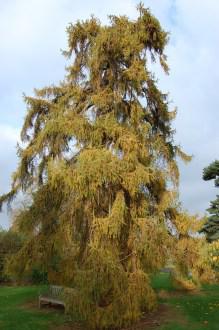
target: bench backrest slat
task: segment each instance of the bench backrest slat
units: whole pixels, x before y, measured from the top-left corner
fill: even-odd
[[[51,285],[49,287],[49,295],[52,297],[59,297],[63,295],[63,287],[59,286]]]

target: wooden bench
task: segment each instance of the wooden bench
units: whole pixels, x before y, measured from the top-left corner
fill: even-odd
[[[64,288],[60,286],[50,285],[47,291],[41,295],[39,297],[39,308],[41,308],[42,304],[49,304],[60,305],[64,307],[65,309],[64,296]]]

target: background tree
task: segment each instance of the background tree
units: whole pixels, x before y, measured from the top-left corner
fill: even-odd
[[[13,255],[19,251],[22,245],[22,238],[20,234],[12,230],[6,230],[0,229],[0,281],[10,280],[9,279],[6,274],[5,269],[6,264],[8,259],[13,256]]]
[[[205,233],[208,241],[211,242],[219,239],[219,195],[217,195],[217,198],[213,201],[211,201],[210,206],[211,207],[206,210],[208,211],[210,215],[207,220],[202,229],[201,232]],[[212,163],[206,168],[204,169],[203,174],[203,179],[206,180],[210,180],[214,179],[215,187],[219,187],[219,160],[218,162],[217,160]]]
[[[1,202],[10,202],[20,190],[25,191],[31,188],[33,192],[32,204],[17,218],[17,224],[24,233],[28,233],[29,239],[11,263],[11,270],[21,274],[29,270],[33,263],[42,263],[48,272],[50,282],[59,283],[68,287],[67,310],[88,324],[89,328],[105,328],[120,327],[133,322],[139,318],[142,312],[152,309],[156,304],[155,295],[150,285],[149,275],[164,266],[172,253],[176,239],[167,224],[177,222],[179,211],[177,197],[178,171],[176,160],[177,155],[186,161],[190,159],[174,143],[171,122],[176,115],[175,111],[169,111],[168,97],[158,89],[154,74],[149,69],[149,62],[158,60],[167,74],[168,68],[164,51],[169,36],[161,27],[157,19],[140,4],[138,18],[132,22],[125,16],[109,16],[109,25],[103,25],[94,17],[86,21],[77,23],[68,27],[68,49],[64,54],[71,62],[67,70],[67,75],[63,82],[58,85],[36,90],[35,97],[25,97],[28,109],[21,134],[23,146],[19,148],[20,163],[14,175],[11,192],[1,197]]]
[[[216,280],[215,273],[212,267],[211,255],[212,251],[205,239],[200,235],[198,233],[203,226],[205,219],[196,216],[192,216],[185,212],[181,211],[176,214],[175,219],[173,223],[176,234],[174,239],[175,239],[174,247],[172,251],[171,260],[173,265],[175,266],[173,272],[173,280],[176,286],[182,288],[189,290],[197,289],[203,283],[208,283]]]
[[[14,207],[11,213],[11,227],[10,231],[12,231],[21,237],[22,237],[22,243],[21,248],[17,252],[16,256],[12,255],[12,256],[8,258],[4,268],[5,274],[15,279],[21,283],[21,282],[37,284],[42,283],[47,283],[47,268],[43,259],[43,255],[36,251],[34,251],[34,247],[38,247],[39,252],[41,248],[37,241],[32,240],[36,236],[37,228],[33,224],[35,218],[39,218],[42,212],[45,217],[45,211],[43,208],[45,205],[39,205],[39,209],[37,211],[35,207],[37,203],[34,201],[35,195],[33,192],[27,191],[23,197],[21,201]],[[29,263],[27,258],[23,259],[24,249],[25,253],[29,255]],[[46,207],[48,211],[47,217],[48,217],[50,204],[47,202]],[[39,258],[33,258],[36,254]]]

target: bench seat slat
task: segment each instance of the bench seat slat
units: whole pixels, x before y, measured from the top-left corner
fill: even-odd
[[[65,305],[63,301],[54,299],[49,297],[41,297],[39,298],[40,302],[46,302],[50,303],[48,302],[61,305],[65,306],[63,305]]]

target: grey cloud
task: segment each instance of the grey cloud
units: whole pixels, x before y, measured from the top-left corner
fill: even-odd
[[[18,129],[13,128],[7,125],[0,125],[0,152],[1,156],[0,161],[0,194],[8,192],[10,188],[10,179],[13,171],[15,171],[17,163],[16,154],[16,143],[19,139]],[[2,213],[0,213],[0,226],[4,227],[8,227],[8,214],[5,206]]]

